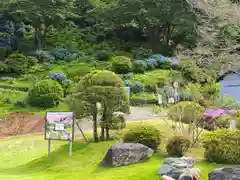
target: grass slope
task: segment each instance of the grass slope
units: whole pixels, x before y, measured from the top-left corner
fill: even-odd
[[[115,141],[86,144],[80,140],[73,145],[73,153],[72,157],[68,157],[68,146],[66,142],[53,141],[52,146],[53,153],[49,159],[47,156],[47,141],[43,140],[43,136],[37,135],[33,135],[29,136],[21,137],[0,141],[0,179],[15,180],[15,179],[20,180],[51,180],[56,179],[63,180],[73,180],[77,179],[88,180],[147,180],[160,180],[156,173],[162,162],[164,157],[160,154],[156,154],[147,162],[123,167],[111,168],[100,167],[99,164],[104,157],[107,151]],[[221,165],[211,164],[204,161],[200,161],[195,165],[202,170],[203,174],[201,180],[207,180],[208,172],[220,166]],[[167,136],[172,133],[163,121],[141,121],[136,124],[143,123],[154,125],[160,129]],[[188,153],[199,156],[199,149],[192,150]],[[128,124],[133,127],[137,122],[133,122]]]

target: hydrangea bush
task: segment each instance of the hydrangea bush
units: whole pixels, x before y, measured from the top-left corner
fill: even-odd
[[[58,82],[63,88],[64,90],[64,95],[67,95],[65,94],[69,93],[71,85],[72,85],[72,80],[66,78],[65,74],[63,73],[52,73],[51,75],[50,73],[50,77],[49,75],[50,79],[51,79]]]
[[[135,82],[125,81],[124,84],[125,82],[125,86],[130,87],[131,91],[131,92],[135,93],[142,92],[144,88],[143,84],[139,82]]]

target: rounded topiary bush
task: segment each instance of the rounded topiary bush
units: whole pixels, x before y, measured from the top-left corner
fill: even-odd
[[[187,138],[183,136],[175,136],[168,140],[168,142],[166,148],[168,155],[171,156],[182,157],[187,150],[189,149],[190,145],[190,140]]]
[[[41,107],[44,108],[48,108],[56,106],[61,100],[63,98],[64,92],[64,91],[61,85],[57,82],[53,80],[43,80],[41,81],[36,83],[33,87],[29,92],[29,103],[33,106]]]
[[[133,61],[133,71],[137,73],[144,73],[145,72],[147,68],[147,64],[146,61],[142,60],[137,60]]]
[[[132,128],[124,135],[123,140],[123,141],[127,143],[127,142],[136,143],[140,143],[146,146],[147,146],[155,151],[156,151],[161,142],[161,135],[160,131],[156,128],[152,126],[146,126],[140,125],[142,126],[137,126]]]
[[[119,74],[126,73],[130,72],[132,68],[132,65],[131,58],[130,58],[123,56],[115,56],[114,58],[113,56],[112,69],[113,71]]]
[[[8,56],[9,57],[5,59],[4,62],[5,63],[8,70],[8,72],[10,72],[18,74],[22,74],[27,72],[30,65],[26,56],[20,53],[14,53],[16,54],[12,54]]]

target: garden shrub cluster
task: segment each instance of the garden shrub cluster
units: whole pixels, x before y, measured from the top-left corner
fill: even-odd
[[[132,62],[131,58],[124,56],[117,56],[113,57],[112,70],[117,73],[122,74],[128,73],[132,71],[132,72],[137,73],[143,73],[148,70],[152,70],[157,68],[166,69],[177,68],[179,65],[179,61],[175,59],[171,58],[156,54],[156,55],[149,56],[148,58],[140,60],[133,60]]]
[[[123,56],[115,56],[114,58],[113,56],[112,69],[113,71],[119,74],[123,74],[131,72],[132,68],[132,63],[130,58]]]
[[[36,64],[39,61],[36,58],[32,57],[27,57],[24,55],[20,53],[16,53],[8,56],[3,62],[5,66],[4,65],[3,71],[11,73],[15,73],[20,75],[28,72],[28,68]]]
[[[132,128],[124,135],[123,140],[124,142],[139,143],[147,146],[156,151],[161,142],[161,134],[159,130],[153,126],[140,125]]]
[[[133,62],[133,72],[138,73],[144,73],[146,71],[147,67],[146,61],[142,60],[136,60],[134,61]]]
[[[64,90],[64,96],[68,93],[70,92],[71,84],[72,86],[72,81],[69,79],[67,79],[64,73],[53,73],[49,75],[50,79],[57,81],[62,87]]]
[[[139,82],[135,82],[125,81],[124,83],[126,87],[130,87],[132,93],[136,93],[143,92],[144,88],[143,84]]]
[[[124,116],[119,114],[115,114],[111,116],[110,121],[111,122],[109,128],[113,130],[118,130],[126,128],[126,121]]]
[[[166,148],[168,155],[171,156],[182,157],[184,154],[189,148],[191,143],[189,139],[187,137],[181,136],[174,136],[168,140]]]
[[[53,107],[58,105],[58,104],[62,99],[64,95],[64,91],[61,85],[57,82],[53,80],[44,80],[37,82],[29,92],[28,99],[30,105],[43,108],[48,108]]]
[[[193,119],[198,120],[202,119],[203,113],[205,109],[196,102],[187,101],[183,101],[179,103],[174,105],[169,109],[168,114],[169,118],[175,121],[180,121],[180,120],[184,123],[189,124],[193,122],[195,120]],[[180,117],[179,115],[181,114],[181,119],[178,118]]]
[[[131,97],[131,105],[138,106],[138,105],[147,104],[156,104],[157,102],[157,98],[155,94],[153,93],[142,92],[134,94]]]
[[[230,127],[230,123],[231,117],[230,115],[222,115],[224,116],[220,116],[216,118],[215,124],[217,128],[224,129],[222,128],[226,129],[224,128],[229,128]]]
[[[51,50],[50,55],[54,56],[55,60],[63,60],[68,61],[75,60],[81,57],[81,54],[77,52],[71,52],[65,48],[61,47],[57,47],[59,48],[55,48]]]
[[[205,149],[205,156],[208,160],[216,163],[235,164],[240,164],[240,130],[222,129],[218,129],[218,130],[210,132],[205,132],[201,137],[202,142]]]

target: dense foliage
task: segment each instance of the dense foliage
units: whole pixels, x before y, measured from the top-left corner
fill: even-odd
[[[149,126],[141,125],[130,129],[124,136],[123,138],[124,142],[126,142],[139,143],[147,146],[156,151],[161,142],[161,135],[160,131],[156,128],[152,126]]]
[[[217,162],[215,163],[220,163],[239,164],[240,162],[240,140],[239,142],[240,136],[240,131],[238,130],[222,129],[211,132],[207,132],[203,134],[202,139],[203,145],[205,149],[205,157],[210,161]]]
[[[62,100],[63,96],[63,89],[60,84],[55,81],[51,80],[43,80],[41,81],[36,83],[33,87],[29,92],[29,96],[28,98],[31,105],[43,108],[47,108],[56,106]]]
[[[182,157],[187,150],[189,149],[190,145],[191,144],[189,139],[183,136],[175,136],[171,138],[168,141],[166,148],[168,155],[171,156]]]
[[[179,122],[179,121],[185,123],[190,124],[196,120],[201,120],[203,115],[204,109],[204,108],[197,103],[196,102],[184,101],[183,101],[171,107],[168,112],[168,116],[173,120]]]
[[[92,73],[88,74],[81,79],[75,91],[71,97],[69,103],[71,109],[75,112],[78,117],[87,117],[92,116],[94,124],[94,140],[96,141],[98,140],[97,127],[97,122],[96,116],[97,118],[98,112],[96,111],[101,111],[101,140],[105,140],[105,129],[106,131],[106,138],[109,139],[109,130],[114,126],[114,122],[117,123],[122,123],[124,122],[120,119],[113,118],[114,113],[119,111],[127,113],[129,110],[129,101],[126,90],[124,89],[124,85],[122,80],[114,73],[109,71],[93,71]],[[101,105],[100,109],[97,109],[96,103],[98,103]],[[119,119],[121,121],[115,121]]]
[[[112,68],[113,71],[119,74],[131,72],[132,70],[132,63],[130,58],[122,56],[115,56],[117,57],[113,57]]]

